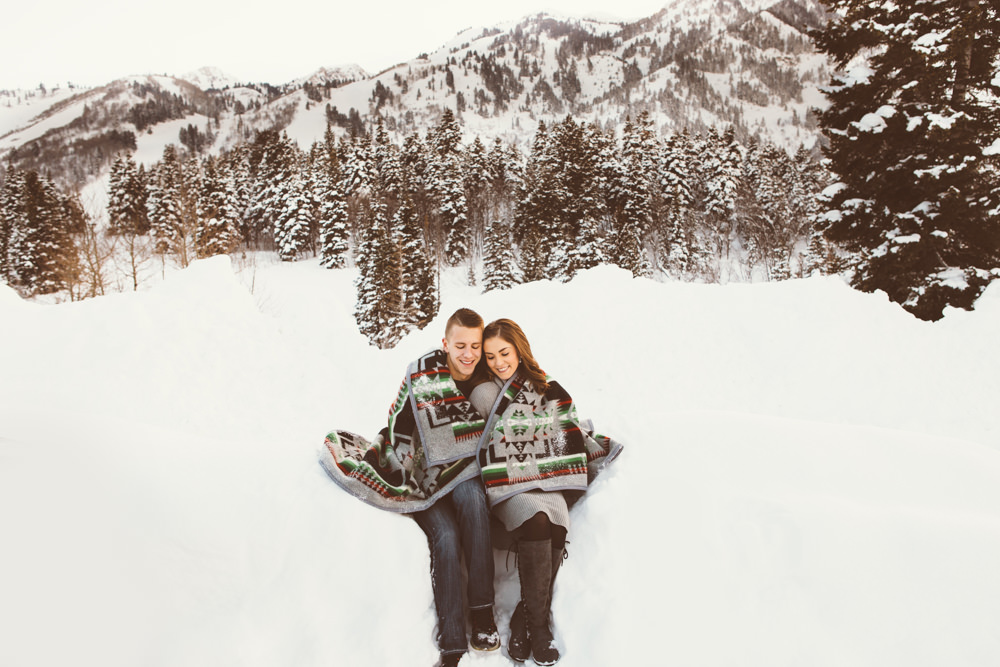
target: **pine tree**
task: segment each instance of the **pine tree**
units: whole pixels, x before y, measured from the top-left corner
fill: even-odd
[[[164,149],[162,158],[158,166],[151,175],[151,182],[149,204],[149,215],[154,242],[154,251],[161,254],[177,250],[182,228],[180,201],[181,181],[181,168],[175,145],[169,144]]]
[[[388,232],[384,205],[377,198],[373,203],[373,211],[370,223],[363,225],[362,240],[359,249],[357,261],[359,273],[356,283],[357,297],[355,316],[360,331],[373,344],[382,349],[392,347],[404,333],[406,327],[402,317],[400,262],[400,251]]]
[[[441,198],[440,212],[444,236],[444,256],[449,266],[456,266],[469,259],[471,251],[469,223],[467,215],[467,202],[462,181],[460,164],[455,160],[447,160],[438,169],[439,176],[436,188]]]
[[[607,260],[598,231],[597,221],[605,215],[604,199],[601,193],[599,138],[597,129],[576,123],[571,117],[567,118],[554,128],[551,145],[556,167],[555,182],[558,207],[554,222],[547,236],[547,242],[565,256],[554,261],[555,251],[550,256],[548,275],[552,278],[567,280],[580,270],[592,267]]]
[[[285,198],[281,205],[280,211],[275,221],[274,234],[279,257],[283,261],[295,261],[304,255],[310,244],[310,231],[314,224],[313,217],[313,208],[307,194],[307,189],[300,174],[296,173],[284,189]]]
[[[412,204],[405,195],[394,216],[392,226],[394,239],[400,251],[402,263],[400,278],[400,310],[403,315],[402,320],[407,325],[422,329],[437,315],[440,305],[436,264],[432,259]]]
[[[430,134],[433,151],[442,159],[461,158],[461,132],[453,111],[449,108],[445,108],[439,121]]]
[[[692,149],[690,136],[685,132],[672,134],[663,145],[661,156],[660,185],[665,209],[662,213],[660,250],[660,262],[666,272],[677,277],[689,276],[695,268],[693,262],[694,246],[697,245],[691,211],[694,202],[692,166],[688,157]]]
[[[484,243],[483,259],[484,273],[484,291],[503,290],[511,288],[517,282],[514,275],[515,261],[510,230],[508,226],[500,221],[496,220],[486,228]]]
[[[252,242],[252,237],[249,214],[254,184],[250,164],[250,152],[247,144],[238,144],[228,156],[227,183],[227,190],[231,193],[230,198],[232,208],[236,220],[241,244],[248,245]]]
[[[75,280],[78,264],[73,236],[85,222],[74,211],[82,211],[82,207],[72,205],[50,182],[31,169],[15,180],[18,187],[13,230],[9,243],[10,261],[9,269],[16,285],[29,294],[47,294],[62,290]]]
[[[636,277],[649,275],[651,269],[643,241],[646,232],[652,223],[650,205],[650,189],[646,174],[655,173],[651,166],[650,146],[645,135],[648,130],[642,123],[634,124],[628,120],[624,128],[619,189],[621,205],[620,214],[616,221],[615,234],[615,260],[618,265],[631,271]]]
[[[864,291],[884,290],[891,298],[922,319],[939,319],[946,305],[970,308],[987,283],[996,277],[1000,259],[1000,177],[997,170],[1000,140],[1000,108],[996,103],[1000,37],[1000,0],[917,0],[907,3],[871,3],[860,0],[823,0],[832,11],[832,20],[813,35],[817,44],[842,69],[828,94],[830,105],[818,118],[830,144],[825,152],[839,184],[827,190],[826,237],[853,254],[853,284]]]
[[[345,193],[348,197],[353,196],[366,197],[370,195],[377,173],[375,166],[370,135],[366,134],[353,138],[348,147],[346,162],[343,167],[344,173],[344,185]]]
[[[404,174],[404,186],[405,194],[413,205],[415,214],[418,219],[424,221],[432,221],[438,200],[434,193],[433,186],[433,174],[430,166],[431,160],[425,142],[416,134],[411,134],[406,137],[400,150],[400,158],[402,170]],[[437,236],[432,233],[428,241],[433,242]],[[436,255],[436,248],[432,243],[431,252]]]
[[[482,246],[486,225],[486,219],[490,206],[490,185],[488,159],[487,151],[480,139],[476,137],[463,154],[462,159],[463,184],[467,206],[470,235],[471,255],[475,257]]]
[[[333,143],[329,128],[323,156],[315,163],[317,196],[320,202],[319,225],[321,265],[331,269],[345,267],[349,247],[348,206],[341,184],[342,179],[338,154]]]
[[[224,174],[219,174],[219,168],[215,159],[209,157],[205,163],[198,202],[199,216],[194,238],[194,247],[199,258],[231,253],[239,244],[238,221],[233,207],[231,190],[227,188]]]
[[[559,166],[548,127],[541,121],[534,137],[514,211],[512,230],[512,237],[518,248],[517,258],[523,280],[529,282],[568,274],[568,245],[559,240],[564,236],[560,222],[562,199],[559,177]]]
[[[489,203],[485,214],[486,219],[493,220],[501,219],[510,220],[512,215],[512,202],[516,195],[522,179],[520,157],[516,149],[496,138],[487,156],[487,178],[489,185]]]
[[[294,178],[298,176],[298,150],[288,137],[273,130],[258,132],[250,152],[250,162],[255,185],[248,214],[249,224],[253,245],[258,246],[269,239],[274,239],[277,244],[278,226],[287,224],[291,184]]]
[[[19,247],[22,231],[21,198],[22,180],[20,175],[12,165],[8,165],[3,183],[0,189],[0,279],[11,285],[15,285],[19,282],[15,268],[17,264],[15,257]]]
[[[445,262],[451,266],[456,266],[471,258],[473,247],[468,216],[468,208],[462,172],[461,134],[453,112],[446,108],[439,123],[428,133],[428,144],[432,147],[428,168],[434,193],[439,203],[438,210]]]
[[[735,139],[731,126],[721,138],[713,129],[709,132],[704,148],[704,170],[707,193],[705,204],[706,216],[715,236],[716,251],[720,256],[729,257],[737,229],[737,215],[740,211],[737,206],[740,191],[743,186],[743,156],[741,148]]]
[[[131,203],[128,198],[128,192],[127,188],[128,178],[124,154],[118,153],[112,163],[109,176],[108,209],[109,232],[116,234],[124,233],[130,227],[129,222]]]
[[[137,166],[131,154],[118,154],[112,164],[109,181],[109,201],[108,208],[109,232],[116,234],[125,234],[140,235],[149,232],[149,223],[146,206],[148,197],[144,171]]]
[[[173,250],[179,262],[181,267],[186,267],[194,258],[193,238],[198,218],[198,194],[201,189],[201,171],[196,157],[190,156],[180,162],[177,196],[179,223],[174,231],[173,244]]]

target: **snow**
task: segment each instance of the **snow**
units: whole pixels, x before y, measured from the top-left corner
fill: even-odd
[[[206,66],[178,77],[188,82],[203,90],[216,89],[221,90],[236,87],[242,82],[233,76],[216,67]]]
[[[369,73],[359,65],[353,63],[335,67],[322,67],[316,70],[312,75],[294,80],[292,84],[296,86],[301,86],[307,83],[321,86],[330,81],[358,81],[366,79],[370,77]]]
[[[943,285],[960,290],[968,289],[969,286],[966,273],[962,268],[957,267],[953,267],[937,273],[934,277]]]
[[[588,271],[567,284],[542,282],[484,295],[460,282],[461,269],[443,280],[441,316],[387,352],[368,346],[352,321],[354,270],[323,271],[316,260],[287,264],[217,258],[197,262],[144,291],[55,306],[24,302],[0,284],[0,524],[5,528],[0,560],[0,664],[29,667],[61,664],[115,666],[431,665],[435,658],[428,550],[415,522],[367,507],[335,487],[317,463],[317,450],[330,427],[375,435],[408,361],[439,343],[445,318],[459,306],[474,306],[486,319],[508,316],[522,324],[543,367],[564,384],[600,430],[624,441],[627,450],[573,513],[569,552],[555,591],[554,618],[565,667],[619,665],[930,667],[945,664],[993,666],[1000,655],[1000,411],[1000,357],[1000,280],[987,288],[973,312],[951,310],[937,323],[919,322],[881,294],[857,293],[833,278],[728,286],[652,282],[607,266]],[[497,552],[497,612],[504,640],[518,584]],[[500,652],[463,658],[462,667],[512,667]]]
[[[39,89],[28,91],[18,90],[14,91],[0,90],[0,138],[6,139],[6,135],[25,126],[37,116],[70,97],[79,94],[85,90],[80,88],[60,87],[43,92]],[[0,145],[0,149],[5,148],[8,142],[4,141]]]
[[[852,122],[851,124],[863,132],[881,133],[887,126],[885,119],[890,118],[895,115],[896,109],[890,105],[882,105],[876,112],[865,114],[859,122]]]
[[[943,53],[947,49],[947,45],[946,41],[951,31],[932,31],[921,36],[913,42],[913,47],[917,52],[932,55]]]
[[[53,95],[60,101],[53,103],[48,96],[42,100],[30,102],[22,110],[18,108],[19,113],[1,114],[0,120],[3,124],[0,128],[0,151],[8,151],[43,136],[47,132],[65,126],[80,116],[86,104],[90,103],[99,95],[99,91],[91,90],[83,90],[64,97]]]

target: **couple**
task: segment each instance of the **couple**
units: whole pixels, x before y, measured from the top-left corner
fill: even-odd
[[[431,552],[432,585],[438,619],[437,635],[442,667],[457,666],[469,644],[478,651],[499,649],[500,641],[494,618],[494,566],[490,527],[490,511],[517,544],[521,599],[511,616],[508,654],[519,663],[531,656],[538,665],[553,665],[559,658],[549,621],[554,578],[563,558],[569,519],[567,495],[571,501],[585,491],[590,480],[621,451],[621,444],[582,428],[570,396],[538,367],[522,329],[510,319],[499,319],[486,326],[476,312],[462,308],[449,317],[441,349],[432,351],[410,364],[398,394],[390,407],[388,424],[371,443],[345,430],[328,433],[320,460],[333,479],[346,490],[375,507],[411,515],[426,533]],[[472,639],[467,639],[462,590],[462,559],[469,575],[466,590]]]

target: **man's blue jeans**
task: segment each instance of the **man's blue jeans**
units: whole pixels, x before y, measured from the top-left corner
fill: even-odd
[[[482,480],[477,477],[460,484],[448,495],[426,510],[412,515],[427,536],[431,554],[432,586],[438,618],[438,644],[441,653],[464,653],[468,647],[463,609],[461,559],[464,555],[468,575],[467,598],[470,609],[490,607],[494,604],[494,564],[490,535],[489,512]]]

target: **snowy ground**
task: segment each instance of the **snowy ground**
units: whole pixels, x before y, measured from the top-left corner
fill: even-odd
[[[467,304],[489,319],[508,315],[522,323],[544,368],[563,382],[599,429],[625,442],[627,450],[574,513],[569,556],[558,581],[553,612],[565,667],[622,665],[926,667],[1000,665],[1000,298],[1000,283],[986,292],[974,313],[952,312],[935,324],[917,321],[881,296],[856,293],[834,279],[719,286],[640,281],[605,266],[566,284],[536,283],[498,294],[447,283],[440,319],[389,352],[370,348],[354,327],[352,271],[324,271],[314,262],[264,265],[235,274],[227,257],[195,263],[148,291],[55,306],[26,303],[0,285],[0,665],[193,666],[431,665],[435,659],[428,556],[422,533],[411,520],[366,507],[334,486],[317,463],[316,450],[332,426],[372,435],[380,428],[407,361],[438,343],[447,314]],[[518,589],[498,552],[498,606],[503,633]],[[463,666],[501,667],[513,664],[500,653],[465,657]]]

